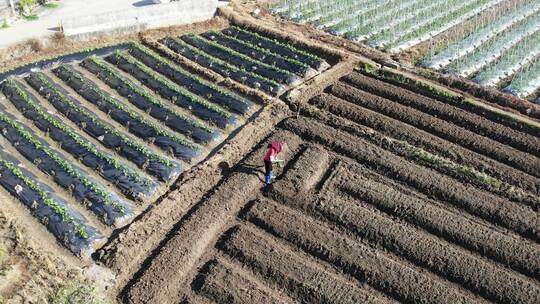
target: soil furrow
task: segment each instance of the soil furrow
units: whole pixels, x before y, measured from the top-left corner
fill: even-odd
[[[447,158],[455,162],[477,168],[477,170],[484,172],[501,179],[515,186],[519,187],[537,194],[540,192],[540,179],[532,176],[505,164],[499,162],[470,150],[400,121],[371,110],[352,104],[337,97],[325,93],[310,100],[310,103],[321,109],[333,114],[369,127],[388,136],[401,140],[406,141],[415,146],[430,152]],[[301,113],[320,120],[324,115],[317,113],[312,114],[309,110]]]
[[[524,240],[516,236],[509,236],[498,231],[494,228],[471,220],[447,209],[439,207],[436,203],[406,194],[398,190],[367,177],[373,173],[351,164],[340,164],[334,169],[335,175],[326,184],[325,191],[322,195],[316,196],[306,190],[305,185],[298,187],[298,182],[308,180],[321,165],[328,164],[328,153],[316,146],[305,150],[292,168],[288,170],[280,180],[275,183],[269,193],[272,198],[304,211],[342,224],[347,227],[352,227],[354,221],[359,221],[370,216],[352,215],[360,206],[334,201],[337,197],[335,191],[343,191],[364,202],[371,204],[382,211],[398,217],[435,235],[506,265],[533,278],[540,277],[540,247],[535,243]],[[352,216],[351,226],[346,222]],[[387,225],[380,224],[387,229]]]
[[[160,242],[189,209],[203,198],[206,192],[210,192],[223,176],[221,165],[225,160],[227,166],[237,163],[244,155],[249,147],[256,145],[259,141],[264,139],[271,131],[263,127],[268,124],[274,124],[288,113],[284,105],[279,102],[271,106],[267,107],[267,111],[256,117],[233,138],[229,139],[227,143],[210,159],[184,173],[178,182],[178,186],[173,188],[171,192],[154,208],[143,214],[141,218],[108,242],[98,253],[98,260],[110,268],[121,277],[120,281],[124,281],[126,276],[132,274],[149,253],[157,247]]]
[[[540,209],[540,199],[537,195],[516,187],[483,172],[477,168],[457,163],[451,160],[429,152],[419,147],[417,147],[405,141],[397,140],[386,136],[370,128],[357,124],[352,121],[314,107],[310,105],[304,105],[302,114],[307,117],[313,118],[330,126],[367,140],[372,143],[397,155],[424,166],[438,171],[443,174],[449,175],[461,182],[469,183],[477,187],[505,197],[511,200],[529,205],[535,210]]]
[[[222,264],[216,260],[212,260],[205,265],[202,270],[193,283],[194,289],[208,298],[218,303],[228,304],[243,303],[267,303],[272,304],[283,303],[287,303],[275,298],[263,290],[259,289],[257,285],[244,277],[240,274]],[[238,288],[229,288],[233,286]]]
[[[502,225],[524,236],[538,241],[540,232],[538,228],[538,214],[529,207],[507,201],[484,191],[468,187],[446,176],[434,171],[409,162],[380,148],[368,143],[358,138],[325,126],[317,122],[302,118],[297,119],[287,119],[282,123],[281,127],[297,134],[306,140],[319,143],[337,152],[352,158],[374,170],[393,179],[403,182],[415,188],[427,195],[432,196],[468,211],[497,225]]]
[[[302,303],[392,303],[384,298],[375,296],[375,295],[332,275],[323,269],[302,259],[297,255],[276,243],[269,238],[253,231],[244,226],[233,228],[226,240],[219,247],[228,255],[246,265],[263,277],[271,284],[284,289],[294,298]]]
[[[124,299],[125,303],[175,303],[178,299],[178,283],[185,279],[184,275],[194,266],[199,258],[212,243],[219,232],[241,207],[252,192],[260,182],[257,177],[245,174],[237,174],[228,178],[228,182],[217,189],[217,194],[205,201],[182,221],[181,225],[171,238],[164,245],[145,271],[133,283],[127,291]],[[243,191],[239,191],[237,185],[244,185]]]
[[[397,216],[434,234],[491,258],[533,278],[540,276],[540,249],[537,244],[507,235],[487,226],[440,207],[433,203],[397,191],[386,185],[356,175],[351,181],[344,181],[340,187],[343,191],[359,198],[385,212]]]
[[[226,228],[227,223],[232,220],[234,216],[252,195],[261,185],[261,178],[257,169],[253,168],[251,164],[256,163],[259,156],[264,153],[265,146],[261,146],[246,157],[244,161],[237,165],[238,170],[226,177],[224,181],[217,187],[213,194],[202,201],[197,205],[180,221],[179,226],[175,228],[170,239],[164,240],[164,244],[158,250],[155,257],[151,257],[148,267],[128,285],[124,295],[124,302],[129,303],[172,303],[178,300],[178,284],[184,280],[186,275],[213,242],[219,235],[221,230]],[[298,148],[300,139],[289,133],[289,135],[281,133],[279,137],[286,141],[290,150],[293,151]]]
[[[359,105],[404,122],[460,145],[476,152],[483,154],[508,165],[513,166],[525,172],[540,178],[540,164],[537,157],[508,147],[496,141],[486,138],[442,120],[433,117],[427,114],[411,108],[397,104],[381,97],[364,92],[344,83],[340,83],[330,87],[329,90],[333,95],[355,104]]]
[[[534,104],[505,93],[479,85],[469,80],[465,80],[454,76],[436,76],[432,75],[419,76],[415,76],[407,72],[384,68],[376,70],[369,66],[365,65],[356,69],[361,73],[376,78],[413,92],[419,93],[477,114],[495,122],[502,124],[519,131],[525,132],[535,137],[539,137],[538,126],[534,123],[534,118],[539,116],[538,106]],[[533,120],[520,115],[515,115],[513,110],[517,110],[522,114],[530,116]],[[468,93],[482,100],[472,99],[466,96],[466,93]],[[430,81],[429,79],[434,80],[441,85]],[[457,89],[458,93],[451,89],[452,88]]]
[[[517,131],[503,125],[495,123],[480,116],[428,97],[406,90],[402,88],[364,75],[359,73],[352,73],[342,78],[342,80],[358,89],[368,92],[418,110],[462,127],[476,133],[508,145],[527,153],[540,156],[540,150],[539,139],[531,135]]]
[[[507,303],[535,303],[535,295],[540,294],[540,289],[527,279],[476,256],[459,247],[446,242],[430,234],[409,225],[398,223],[385,215],[365,207],[365,203],[337,195],[333,195],[326,200],[308,201],[300,199],[296,200],[287,200],[288,203],[305,211],[318,213],[327,219],[343,227],[375,245],[380,245],[422,267],[429,269],[444,278],[461,285],[490,300]]]
[[[368,283],[377,289],[403,302],[426,303],[457,303],[484,302],[479,298],[452,284],[444,281],[429,273],[410,266],[403,262],[379,250],[374,249],[327,227],[323,223],[312,220],[299,213],[267,201],[255,204],[246,214],[247,220],[263,228],[277,237],[282,238],[290,242],[316,257],[333,264],[344,272],[351,275],[360,281]]]

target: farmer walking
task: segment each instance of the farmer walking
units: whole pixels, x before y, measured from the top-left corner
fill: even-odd
[[[282,160],[277,159],[277,155],[282,151],[283,147],[283,143],[279,141],[272,141],[268,146],[268,148],[264,157],[265,169],[265,182],[267,186],[271,183],[271,179],[274,178],[273,173],[273,163],[283,162],[282,161]]]

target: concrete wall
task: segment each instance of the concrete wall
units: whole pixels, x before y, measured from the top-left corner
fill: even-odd
[[[78,36],[76,37],[104,34],[115,34],[121,32],[130,32],[153,28],[185,24],[204,21],[212,18],[217,10],[218,0],[182,0],[180,1],[171,3],[150,5],[126,10],[62,20],[65,36]]]

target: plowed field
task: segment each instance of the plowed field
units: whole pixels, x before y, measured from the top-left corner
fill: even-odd
[[[26,215],[21,222],[41,234],[53,251],[107,270],[112,278],[107,278],[107,297],[125,303],[540,303],[540,128],[537,121],[519,114],[512,114],[404,72],[379,65],[357,53],[312,39],[268,27],[268,21],[224,11],[230,26],[157,37],[141,35],[140,41],[57,61],[7,78],[0,86],[0,197],[5,198],[5,207]],[[272,185],[265,185],[263,157],[269,143],[275,139],[286,143]]]
[[[131,279],[121,294],[125,303],[246,303],[374,303],[397,302],[422,303],[537,303],[540,299],[539,275],[540,269],[538,217],[539,193],[537,136],[500,124],[469,111],[379,80],[359,70],[342,77],[303,104],[297,114],[286,118],[240,162],[231,168],[227,175],[181,222]],[[263,174],[260,163],[267,142],[276,138],[287,143],[287,150],[282,157],[287,161],[270,187],[262,187]]]

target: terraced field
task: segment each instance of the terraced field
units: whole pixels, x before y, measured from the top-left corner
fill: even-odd
[[[540,299],[538,276],[540,269],[538,217],[540,176],[538,134],[510,121],[497,121],[475,113],[475,109],[407,89],[405,84],[391,83],[373,68],[365,66],[342,77],[302,104],[297,115],[284,119],[276,125],[276,129],[252,149],[207,196],[203,197],[130,280],[121,294],[125,303],[294,303],[490,303],[537,303]],[[272,140],[283,140],[288,146],[282,158],[287,160],[271,187],[261,188],[262,172],[259,164],[267,143]],[[103,261],[115,270],[125,261],[113,246],[107,247]]]
[[[0,120],[2,148],[0,155],[2,189],[27,206],[34,216],[64,245],[76,255],[87,257],[104,243],[113,230],[124,226],[160,198],[184,171],[217,151],[230,134],[243,126],[265,101],[302,82],[303,77],[312,77],[328,67],[328,63],[318,57],[283,44],[279,45],[267,38],[240,28],[232,28],[223,32],[238,32],[253,38],[253,45],[217,32],[167,38],[163,40],[171,49],[158,42],[134,43],[103,55],[91,55],[73,62],[27,73],[19,77],[9,76],[1,85]],[[208,79],[211,70],[232,80],[225,85]],[[235,50],[259,54],[258,59],[242,60],[247,56]],[[192,70],[197,61],[210,70]],[[293,58],[309,58],[311,66]],[[266,43],[261,48],[254,43],[260,40]],[[174,51],[184,54],[180,61]]]

